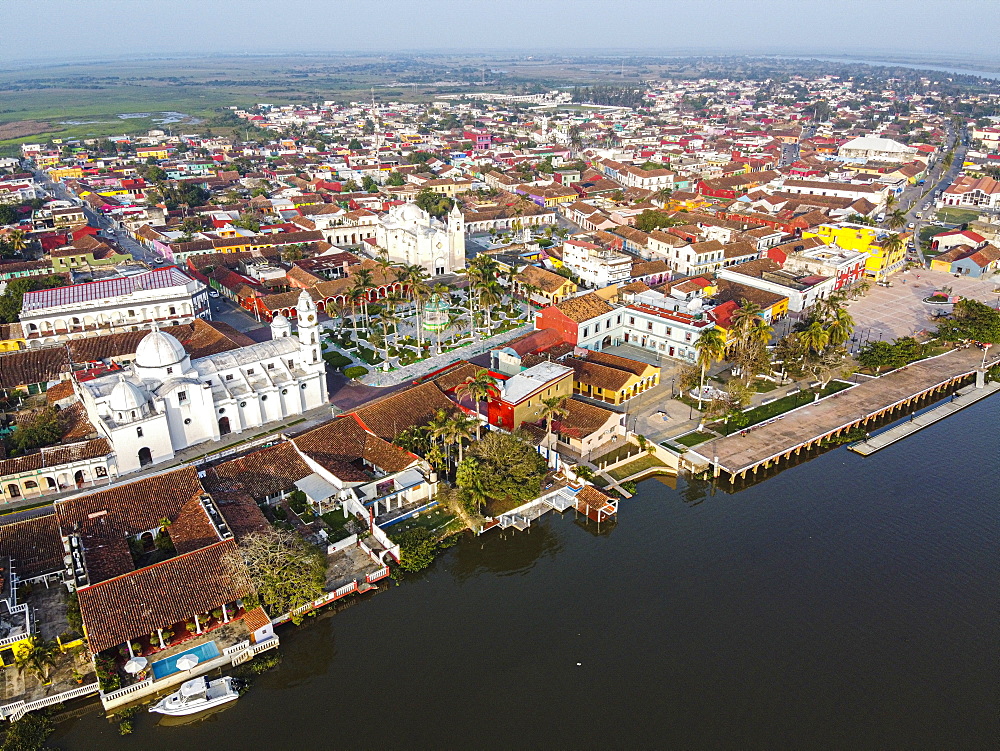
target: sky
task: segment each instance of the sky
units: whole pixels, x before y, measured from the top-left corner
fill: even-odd
[[[473,52],[509,51],[586,53],[630,51],[669,54],[811,54],[820,55],[939,54],[971,60],[1000,58],[996,40],[1000,31],[1000,0],[363,0],[8,0],[0,3],[4,10],[5,32],[0,39],[0,68],[35,62],[118,59],[134,55],[160,57],[223,53],[468,51]]]

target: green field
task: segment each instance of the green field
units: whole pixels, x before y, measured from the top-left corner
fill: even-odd
[[[376,58],[298,57],[271,57],[267,58],[222,58],[206,60],[134,61],[100,64],[81,64],[0,71],[0,151],[12,152],[19,143],[140,133],[162,126],[154,121],[164,112],[180,112],[189,118],[166,126],[175,131],[198,130],[198,122],[219,114],[221,108],[265,103],[276,104],[371,100],[373,87],[380,101],[427,101],[447,88],[428,83],[391,85],[406,64],[391,65]],[[433,67],[413,61],[411,78],[434,80]],[[19,123],[44,132],[17,134],[11,125]],[[144,113],[146,117],[122,118],[118,115]],[[217,134],[227,134],[231,131],[217,127]]]
[[[967,223],[975,220],[979,218],[979,213],[972,210],[955,207],[947,207],[937,210],[937,220],[955,224]]]

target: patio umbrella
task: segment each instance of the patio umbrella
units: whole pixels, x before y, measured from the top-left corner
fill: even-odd
[[[146,668],[148,664],[148,660],[143,657],[132,657],[124,666],[124,670],[130,674],[135,675],[137,674]]]
[[[176,662],[176,667],[180,670],[186,671],[192,669],[199,663],[199,659],[196,655],[188,653],[182,656]]]

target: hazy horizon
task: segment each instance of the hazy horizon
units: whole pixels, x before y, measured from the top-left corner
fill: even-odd
[[[985,62],[1000,59],[995,43],[1000,21],[996,0],[953,0],[949,3],[932,3],[927,0],[824,0],[805,6],[797,0],[633,0],[616,4],[587,0],[508,0],[501,4],[486,0],[426,0],[420,5],[392,0],[269,1],[247,0],[238,4],[216,0],[77,0],[72,5],[56,0],[6,6],[8,29],[33,29],[39,34],[6,34],[2,67],[63,62],[114,60],[129,56],[160,58],[222,55],[475,53],[490,54],[515,53],[690,55],[911,56]]]

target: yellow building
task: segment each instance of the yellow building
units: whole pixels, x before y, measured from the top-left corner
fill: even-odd
[[[82,168],[75,166],[69,166],[67,167],[57,167],[49,170],[48,174],[51,180],[55,182],[60,182],[67,179],[80,179],[84,176]]]
[[[575,295],[578,289],[577,285],[571,280],[560,275],[536,266],[527,266],[515,276],[514,281],[519,291],[523,293],[529,293],[530,300],[543,305],[554,305]]]
[[[898,249],[891,251],[884,247],[887,234],[884,230],[866,225],[844,222],[819,225],[813,230],[804,231],[802,235],[803,239],[815,237],[828,245],[836,245],[842,248],[864,253],[868,256],[866,260],[866,275],[879,281],[883,280],[890,274],[902,268],[905,262],[906,246],[906,235],[900,235],[901,241]]]
[[[11,352],[26,348],[26,343],[20,323],[12,323],[10,324],[0,324],[0,353]]]
[[[167,147],[163,146],[153,146],[149,147],[136,147],[136,156],[140,159],[147,159],[151,157],[157,159],[167,159],[169,154]]]
[[[657,385],[660,378],[660,367],[602,352],[588,352],[586,358],[569,357],[563,362],[574,369],[573,393],[612,404],[619,405]]]

